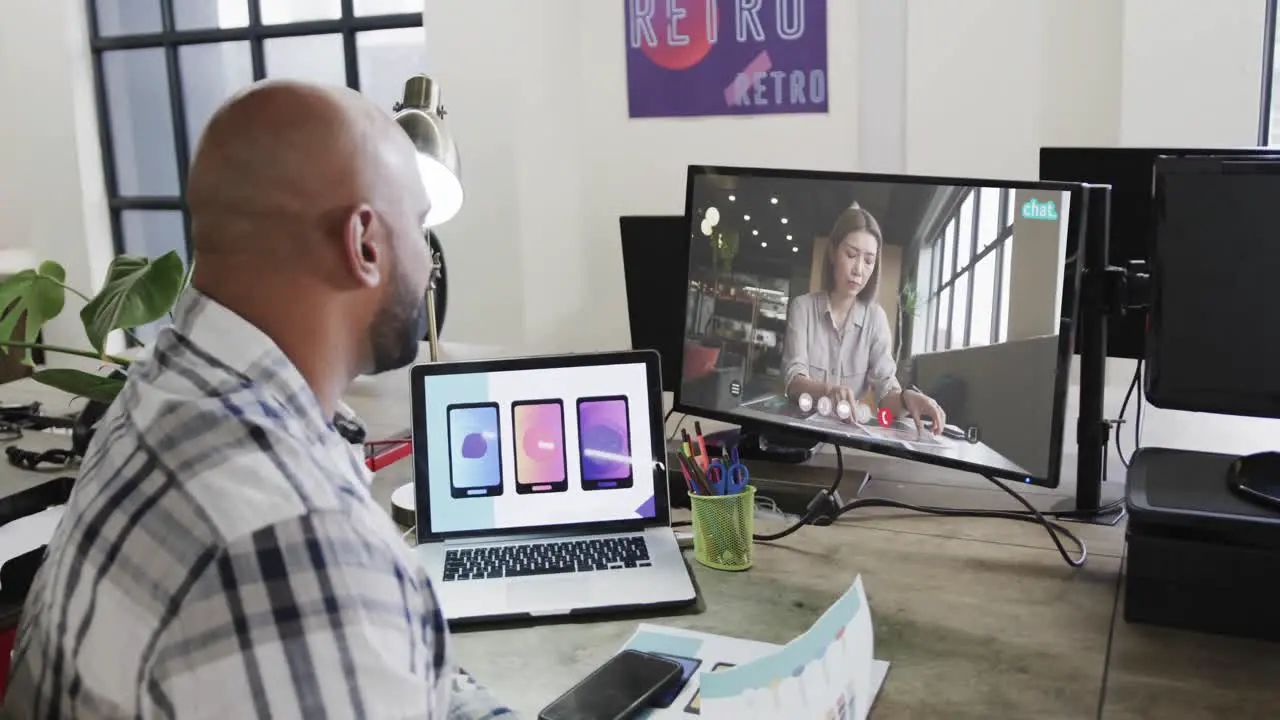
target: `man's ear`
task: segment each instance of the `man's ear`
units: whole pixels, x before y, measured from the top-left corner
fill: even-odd
[[[347,217],[344,230],[344,244],[346,264],[354,280],[362,285],[375,286],[380,282],[382,254],[386,253],[385,236],[377,226],[377,215],[366,205],[360,205]]]

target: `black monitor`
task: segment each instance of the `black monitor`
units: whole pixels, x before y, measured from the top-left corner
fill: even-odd
[[[1209,149],[1205,148],[1139,148],[1045,147],[1040,149],[1039,174],[1040,180],[1091,183],[1112,186],[1108,259],[1111,266],[1139,274],[1148,274],[1152,231],[1152,191],[1155,160],[1162,156],[1189,156],[1255,155],[1280,157],[1280,148]],[[1125,297],[1112,297],[1110,311],[1107,316],[1107,356],[1134,359],[1143,359],[1147,315],[1148,293],[1142,283],[1134,282],[1111,295],[1123,294]],[[1076,256],[1073,238],[1068,249],[1069,257]],[[1076,354],[1081,351],[1077,334]]]
[[[654,349],[661,358],[663,390],[674,392],[679,382],[686,287],[686,277],[682,271],[672,269],[672,259],[687,257],[689,245],[689,231],[683,216],[622,216],[620,222],[623,263],[632,349]]]
[[[732,423],[767,423],[819,440],[1050,487],[1058,486],[1074,307],[1063,302],[1062,283],[1069,238],[1083,228],[1083,191],[1080,185],[717,167],[689,168],[685,217],[693,237],[689,254],[684,353],[677,408]],[[920,433],[904,409],[929,419],[935,405],[945,412],[945,427]]]
[[[1273,216],[1280,193],[1280,161],[1226,156],[1199,158],[1161,158],[1156,164],[1152,313],[1148,338],[1145,392],[1154,405],[1170,409],[1280,418],[1280,334],[1271,320],[1280,270],[1280,220]]]

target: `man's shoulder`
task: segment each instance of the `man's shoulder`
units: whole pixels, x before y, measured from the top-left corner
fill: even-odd
[[[97,430],[79,485],[117,482],[121,471],[136,466],[138,472],[156,474],[217,529],[217,534],[227,538],[309,512],[336,507],[336,499],[325,476],[342,472],[326,459],[323,445],[309,438],[304,424],[292,420],[277,404],[250,389],[204,398],[168,394],[155,388],[141,388],[119,402]]]

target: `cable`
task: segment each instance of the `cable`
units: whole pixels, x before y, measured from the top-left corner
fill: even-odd
[[[679,432],[684,423],[688,418],[688,414],[683,414],[677,424],[666,438],[666,442],[670,443],[676,436]],[[670,410],[664,419],[664,426],[666,421],[674,411],[674,409]]]
[[[1136,398],[1136,419],[1134,425],[1134,454],[1141,447],[1141,430],[1143,410],[1143,393],[1140,388]],[[1144,368],[1143,359],[1138,359],[1135,374],[1135,381],[1140,387],[1142,383],[1142,375]],[[1132,454],[1129,461],[1132,462]]]
[[[1071,513],[1043,513],[1035,509],[1023,496],[995,477],[985,476],[990,481],[1021,504],[1027,510],[1021,511],[945,508],[918,505],[882,498],[856,499],[838,508],[835,513],[836,518],[862,508],[887,507],[940,516],[1005,519],[1038,524],[1044,527],[1062,558],[1070,567],[1082,567],[1087,560],[1087,545],[1066,527],[1047,518]],[[835,494],[843,477],[844,467],[841,447],[835,446],[836,453],[836,476],[830,488],[820,491],[811,503],[802,517],[790,526],[776,533],[752,535],[755,542],[772,542],[789,536],[808,524],[829,524],[834,518],[821,517],[822,509]],[[1078,557],[1072,557],[1061,540],[1064,536],[1079,549]]]
[[[1139,383],[1143,361],[1139,360],[1135,368],[1135,372],[1128,387],[1119,412],[1119,423],[1125,422],[1128,406]],[[1115,428],[1115,444],[1118,455],[1123,465],[1128,469],[1130,462],[1130,458],[1125,456],[1122,446],[1122,436],[1119,424]],[[1141,421],[1141,393],[1139,393],[1138,404],[1138,420],[1134,428]],[[1135,452],[1138,438],[1138,432],[1135,428]]]

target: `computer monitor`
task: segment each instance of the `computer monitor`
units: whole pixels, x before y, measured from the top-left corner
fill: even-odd
[[[1153,247],[1153,296],[1146,357],[1145,392],[1153,405],[1170,409],[1280,418],[1280,335],[1270,320],[1280,268],[1280,253],[1276,249],[1280,220],[1275,218],[1276,199],[1280,197],[1280,158],[1208,157],[1200,158],[1161,158],[1155,162],[1155,241]]]
[[[682,270],[672,270],[672,258],[685,258],[688,254],[690,232],[683,216],[624,216],[619,218],[620,226],[624,275],[632,349],[654,349],[661,358],[663,391],[675,392],[679,382],[686,287],[686,277]]]
[[[1108,259],[1110,266],[1149,274],[1150,245],[1152,234],[1152,185],[1156,158],[1163,156],[1202,156],[1247,155],[1280,157],[1280,148],[1209,149],[1205,148],[1163,148],[1042,147],[1040,151],[1039,176],[1041,180],[1091,183],[1112,186]],[[1107,315],[1107,356],[1140,360],[1144,355],[1148,297],[1146,288],[1135,282],[1126,298],[1112,298],[1114,308]],[[1075,240],[1069,238],[1068,257],[1076,256]],[[1078,334],[1074,352],[1081,353]],[[1074,302],[1074,297],[1068,297],[1067,302]]]
[[[1062,282],[1069,238],[1083,228],[1083,191],[1080,185],[693,166],[688,175],[686,219],[696,239],[690,244],[683,364],[677,406],[683,410],[729,422],[772,423],[790,431],[845,445],[1049,487],[1058,486],[1073,307],[1063,303]],[[920,433],[904,411],[931,418],[935,406],[945,413],[945,429]]]

